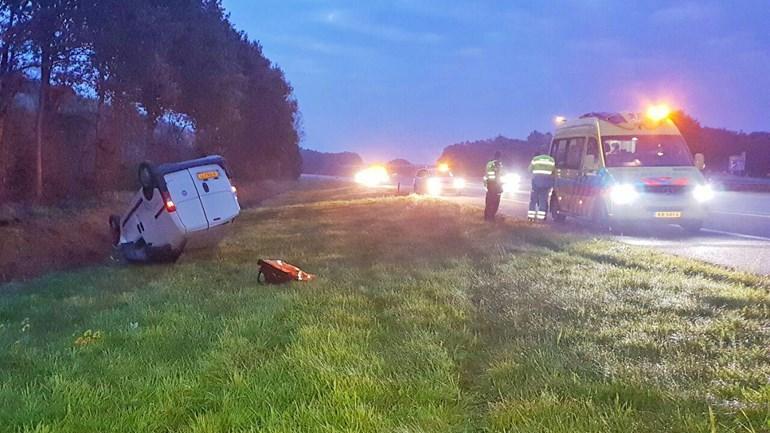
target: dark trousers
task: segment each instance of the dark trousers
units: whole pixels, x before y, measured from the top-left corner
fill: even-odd
[[[494,220],[497,212],[498,212],[501,199],[502,191],[498,184],[495,182],[489,182],[486,195],[484,216],[485,220],[490,221]]]
[[[528,218],[532,219],[545,220],[549,209],[549,203],[551,192],[553,188],[553,179],[551,176],[539,175],[534,175],[532,181],[532,188],[529,207]]]

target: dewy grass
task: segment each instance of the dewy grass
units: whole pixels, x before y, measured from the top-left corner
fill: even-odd
[[[191,254],[174,266],[100,267],[53,275],[20,285],[0,297],[0,432],[300,432],[325,431],[380,432],[553,432],[768,431],[770,416],[770,282],[766,279],[600,240],[555,234],[543,229],[515,223],[484,225],[477,210],[421,198],[376,198],[332,184],[325,190],[307,189],[274,202],[274,207],[245,212],[227,242],[217,252]],[[321,277],[312,283],[275,287],[257,284],[256,260],[263,257],[284,258]]]

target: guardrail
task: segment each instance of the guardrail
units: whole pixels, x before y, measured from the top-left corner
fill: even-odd
[[[707,176],[711,182],[723,190],[729,191],[752,192],[757,192],[770,193],[770,179],[719,175]]]

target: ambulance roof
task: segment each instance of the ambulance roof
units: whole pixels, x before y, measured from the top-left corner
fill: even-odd
[[[659,122],[653,122],[646,118],[643,114],[627,112],[621,113],[612,113],[597,112],[585,114],[577,119],[568,121],[561,125],[556,130],[556,136],[563,135],[568,131],[575,129],[581,129],[586,127],[599,128],[599,133],[604,136],[629,135],[680,135],[679,130],[671,120],[667,118]]]

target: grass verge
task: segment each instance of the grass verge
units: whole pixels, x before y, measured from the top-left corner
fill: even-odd
[[[0,299],[0,431],[59,432],[255,431],[266,432],[327,431],[383,432],[474,431],[506,432],[767,431],[770,427],[770,325],[770,282],[766,279],[601,240],[555,233],[517,223],[482,224],[478,210],[420,198],[369,198],[357,191],[336,186],[293,192],[267,208],[245,212],[228,241],[216,253],[189,255],[174,267],[99,267],[47,276],[24,284]],[[256,283],[256,260],[281,257],[321,276],[316,282],[269,288]]]

